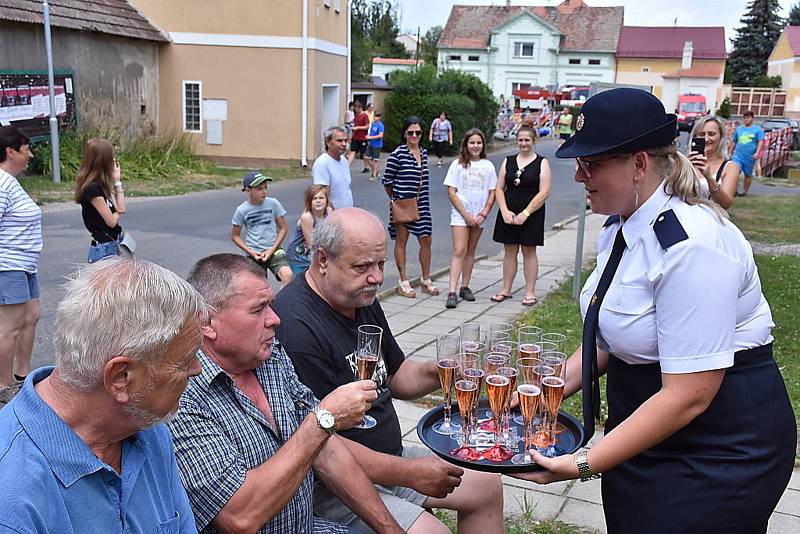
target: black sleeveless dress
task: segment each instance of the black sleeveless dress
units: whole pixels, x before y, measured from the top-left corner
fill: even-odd
[[[507,206],[509,210],[516,214],[522,211],[539,191],[540,187],[540,174],[543,157],[538,154],[535,160],[522,169],[518,185],[514,185],[518,169],[515,154],[506,158],[506,175],[504,192]],[[527,246],[541,246],[544,242],[545,204],[533,213],[522,225],[509,225],[504,222],[502,215],[498,209],[493,236],[495,242],[506,244],[515,244]]]

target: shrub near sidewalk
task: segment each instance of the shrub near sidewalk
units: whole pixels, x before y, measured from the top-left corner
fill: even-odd
[[[213,163],[192,153],[188,137],[163,135],[155,137],[139,137],[117,151],[122,171],[122,175],[128,197],[177,195],[198,191],[240,186],[242,176],[247,170],[218,167]],[[37,144],[34,148],[35,157],[26,176],[20,180],[23,187],[38,204],[53,202],[71,201],[74,193],[74,177],[80,164],[85,143],[93,134],[69,132],[60,137],[62,180],[58,185],[51,180],[50,146],[48,142]],[[310,176],[309,171],[295,162],[285,167],[275,167],[260,169],[264,173],[278,180]]]

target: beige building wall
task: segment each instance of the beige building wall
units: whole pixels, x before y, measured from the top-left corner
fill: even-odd
[[[782,87],[787,93],[787,101],[785,115],[792,117],[800,117],[800,57],[796,57],[792,49],[785,31],[781,35],[769,57],[768,64],[768,76],[781,76],[782,80]]]
[[[680,59],[631,58],[617,58],[616,83],[639,85],[648,85],[653,87],[653,94],[662,99],[663,89],[663,75],[680,70],[682,66]],[[695,60],[691,63],[693,67],[705,65],[720,65],[724,68],[725,60]],[[648,71],[643,73],[643,69]]]
[[[302,151],[302,43],[303,0],[238,0],[232,5],[221,6],[219,0],[132,0],[138,9],[155,24],[170,34],[174,43],[162,47],[160,66],[161,129],[181,132],[183,127],[183,81],[201,81],[203,102],[211,98],[227,102],[227,117],[222,123],[222,144],[208,144],[207,139],[208,123],[203,116],[201,133],[188,133],[198,154],[235,161],[312,159],[322,151],[321,130],[327,123],[341,123],[347,99],[347,1],[341,0],[341,11],[335,11],[336,2],[332,0],[326,8],[324,0],[308,0],[308,42],[307,143],[305,155]]]

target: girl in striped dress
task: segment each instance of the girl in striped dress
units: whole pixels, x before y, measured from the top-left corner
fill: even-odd
[[[422,274],[422,291],[431,295],[438,295],[439,291],[430,280],[432,220],[430,208],[428,155],[426,150],[420,146],[422,128],[418,117],[409,117],[405,120],[402,130],[402,135],[406,143],[397,147],[388,158],[382,180],[385,190],[391,200],[416,198],[419,212],[419,219],[415,222],[396,225],[391,221],[388,228],[390,236],[395,242],[394,251],[395,261],[399,271],[400,283],[399,291],[402,296],[413,298],[417,296],[410,284],[406,267],[406,250],[409,234],[417,236],[420,249],[419,256]],[[392,220],[390,207],[390,221]]]

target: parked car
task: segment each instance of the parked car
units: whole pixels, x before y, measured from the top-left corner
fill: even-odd
[[[775,130],[780,130],[788,127],[792,128],[793,135],[791,149],[796,150],[800,149],[800,124],[797,120],[785,118],[771,118],[761,122],[761,127],[766,133]]]
[[[708,113],[705,96],[696,94],[682,94],[678,96],[678,103],[676,111],[677,117],[678,129],[681,130],[691,131],[697,118],[704,116]]]

